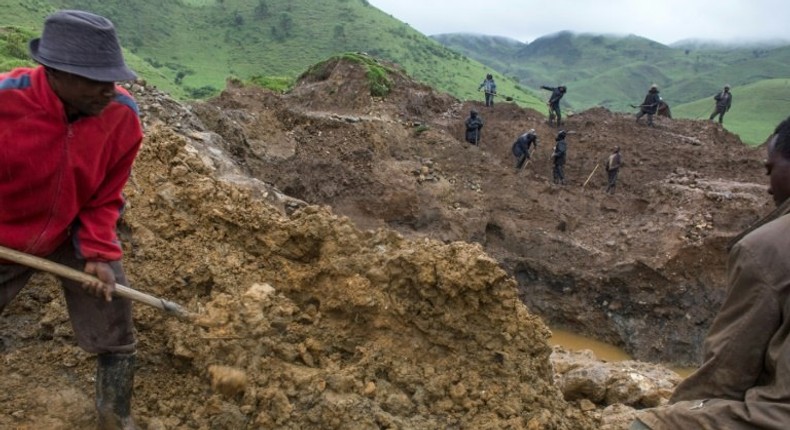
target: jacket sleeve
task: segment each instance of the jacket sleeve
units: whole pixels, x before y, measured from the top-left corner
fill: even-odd
[[[108,168],[104,180],[90,201],[80,209],[77,219],[74,237],[80,257],[90,261],[115,261],[121,259],[122,253],[116,234],[116,224],[123,210],[124,202],[122,191],[131,173],[132,165],[141,145],[142,135],[138,121],[135,117],[127,120],[129,124],[116,134],[116,139],[132,140],[131,146],[127,143],[125,152],[120,154],[115,162]]]
[[[670,401],[692,400],[714,398],[729,399],[742,401],[748,389],[754,387],[763,371],[763,364],[768,344],[781,324],[782,312],[777,295],[768,278],[769,274],[751,249],[737,244],[731,249],[728,265],[729,291],[721,309],[714,320],[704,344],[704,361],[702,366],[677,387]]]

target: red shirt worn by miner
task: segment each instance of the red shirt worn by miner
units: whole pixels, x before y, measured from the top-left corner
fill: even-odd
[[[117,97],[97,116],[86,116],[69,123],[62,103],[49,85],[43,67],[17,69],[0,75],[0,245],[38,256],[47,256],[71,236],[80,257],[92,261],[116,261],[122,255],[115,228],[124,204],[122,190],[131,172],[133,161],[140,147],[143,136],[136,103],[124,89],[116,87]]]

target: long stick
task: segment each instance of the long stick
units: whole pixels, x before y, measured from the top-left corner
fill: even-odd
[[[599,166],[600,164],[601,163],[597,163],[595,167],[584,183],[582,187],[583,188],[585,187]]]
[[[94,282],[98,279],[91,275],[45,259],[0,246],[0,259],[11,261],[19,264],[39,270],[48,272],[78,282]],[[115,283],[115,295],[142,303],[164,311],[169,314],[182,319],[193,320],[195,315],[191,313],[179,305],[175,303],[143,293],[128,287]]]
[[[533,154],[535,150],[534,149],[531,151],[526,151],[528,152],[528,156],[527,160],[523,163],[521,168],[519,170],[520,172],[525,170],[526,166],[529,164],[532,159],[531,155]]]

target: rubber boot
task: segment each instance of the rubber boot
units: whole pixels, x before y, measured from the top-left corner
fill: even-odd
[[[135,367],[135,354],[100,354],[98,358],[96,381],[96,406],[98,414],[99,430],[139,430],[131,415],[131,405]]]

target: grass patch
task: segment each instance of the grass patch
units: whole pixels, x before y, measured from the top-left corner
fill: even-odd
[[[284,93],[292,89],[294,84],[294,79],[290,77],[266,76],[261,76],[259,75],[251,77],[248,82],[255,85],[277,92]]]
[[[413,131],[415,136],[418,136],[427,131],[431,128],[424,124],[420,124],[415,127]]]
[[[0,27],[0,71],[7,71],[19,67],[33,67],[36,63],[30,59],[28,52],[27,44],[30,39],[34,37],[33,32],[17,27],[10,26],[6,27]]]

